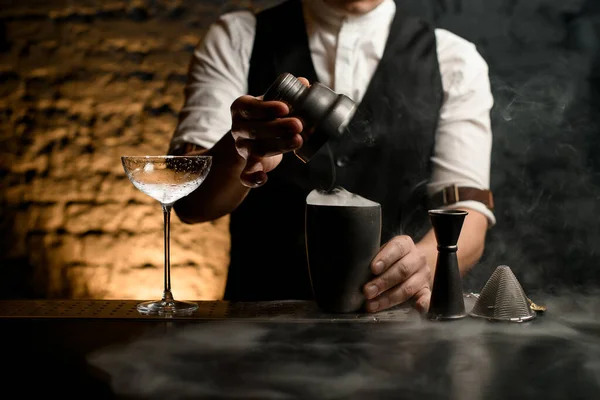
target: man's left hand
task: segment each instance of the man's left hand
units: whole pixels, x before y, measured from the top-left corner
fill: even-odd
[[[370,268],[376,277],[365,285],[363,289],[367,300],[366,309],[370,312],[377,312],[405,302],[412,299],[417,309],[422,312],[426,312],[429,307],[431,292],[431,270],[424,253],[416,247],[412,239],[408,236],[396,236],[384,245],[372,261]]]

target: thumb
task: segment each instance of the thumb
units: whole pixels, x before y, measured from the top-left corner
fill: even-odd
[[[267,173],[273,170],[282,160],[282,153],[271,157],[258,157],[250,156],[247,161],[244,169],[241,174],[241,181],[244,186],[252,188],[256,188],[265,184],[268,179]]]

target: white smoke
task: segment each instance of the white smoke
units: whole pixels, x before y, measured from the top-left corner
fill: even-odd
[[[262,399],[417,398],[443,398],[451,400],[491,400],[501,387],[509,387],[513,398],[529,398],[528,394],[541,390],[541,385],[550,386],[555,395],[548,398],[568,398],[576,375],[577,389],[585,393],[596,393],[600,385],[600,314],[597,309],[597,296],[546,297],[541,302],[549,310],[530,323],[498,323],[470,317],[450,323],[440,323],[416,318],[402,321],[341,325],[327,323],[317,318],[305,323],[259,323],[248,320],[218,321],[177,325],[167,332],[162,330],[124,345],[100,350],[88,359],[91,364],[110,376],[112,387],[117,394],[150,399],[210,398],[215,399],[258,398]],[[465,305],[469,311],[473,299],[465,299]],[[528,380],[514,384],[515,377]]]
[[[379,203],[373,201],[362,197],[356,194],[350,192],[343,188],[339,187],[329,191],[324,191],[316,189],[314,190],[307,196],[306,203],[312,205],[333,206],[371,207],[380,205]]]

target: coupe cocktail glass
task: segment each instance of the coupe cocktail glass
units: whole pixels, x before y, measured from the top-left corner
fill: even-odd
[[[174,300],[171,290],[170,267],[170,217],[173,204],[179,199],[191,193],[200,186],[208,174],[212,164],[212,156],[121,156],[123,167],[129,179],[137,189],[158,201],[162,206],[164,221],[164,292],[161,300],[149,301],[138,304],[137,309],[141,314],[178,315],[189,315],[199,308],[194,302]]]

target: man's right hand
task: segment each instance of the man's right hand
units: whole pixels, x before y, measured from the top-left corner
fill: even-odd
[[[246,161],[246,165],[241,174],[241,180],[244,185],[250,187],[257,187],[263,185],[267,180],[267,173],[274,169],[281,162],[283,153],[295,150],[302,146],[303,140],[300,134],[303,130],[303,125],[300,119],[289,116],[290,111],[288,106],[284,103],[279,101],[263,101],[262,97],[255,97],[246,95],[240,97],[234,101],[231,107],[232,123],[232,133],[237,151]],[[303,83],[308,87],[308,80],[300,78]]]

